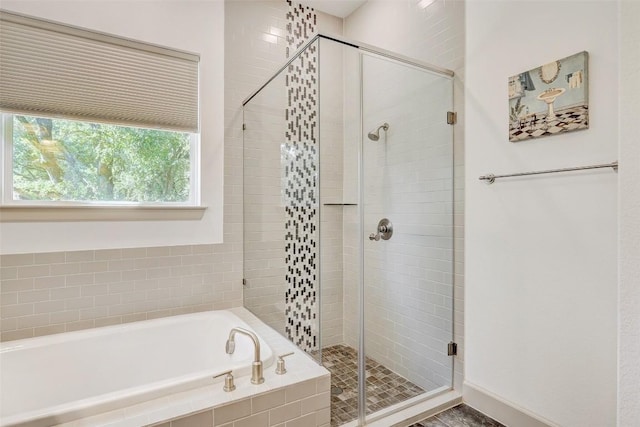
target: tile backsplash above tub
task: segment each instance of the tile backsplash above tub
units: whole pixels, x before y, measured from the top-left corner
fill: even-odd
[[[19,339],[206,310],[231,308],[242,305],[242,266],[228,244],[97,250],[9,255],[0,255],[0,325],[2,341]]]

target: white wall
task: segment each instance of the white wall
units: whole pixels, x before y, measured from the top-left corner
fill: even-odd
[[[610,169],[590,172],[501,180],[488,187],[477,179],[486,172],[505,173],[610,162],[617,159],[618,111],[617,3],[606,1],[468,1],[466,5],[467,39],[466,70],[466,133],[469,137],[466,153],[466,284],[465,295],[466,381],[534,414],[564,427],[615,425],[616,409],[617,174]],[[508,142],[507,77],[584,50],[590,53],[590,129],[516,144]]]
[[[640,130],[640,123],[637,119],[640,114],[640,37],[640,3],[628,0],[622,0],[620,10],[621,45],[620,50],[620,160],[619,189],[621,197],[619,207],[620,218],[619,231],[620,240],[619,251],[619,319],[618,400],[618,426],[622,427],[637,424],[640,419],[640,264],[640,197],[640,146],[637,141]]]
[[[3,9],[74,25],[200,54],[200,93],[202,180],[202,204],[208,207],[202,219],[191,221],[141,221],[34,223],[0,223],[0,253],[23,253],[170,245],[220,243],[223,239],[223,173],[224,169],[223,126],[224,44],[224,3],[220,1],[196,1],[186,0],[164,1],[23,1],[7,0],[2,2]]]

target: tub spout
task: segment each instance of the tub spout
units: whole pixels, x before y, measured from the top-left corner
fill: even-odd
[[[235,334],[240,333],[249,337],[253,341],[254,347],[254,361],[252,365],[252,373],[251,384],[260,384],[264,382],[263,373],[263,365],[260,356],[260,345],[258,337],[252,332],[243,328],[238,327],[230,330],[229,337],[226,343],[226,354],[232,354],[235,349]]]

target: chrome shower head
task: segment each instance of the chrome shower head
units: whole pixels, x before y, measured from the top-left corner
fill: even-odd
[[[380,126],[374,131],[369,132],[368,134],[368,138],[373,141],[378,141],[380,137],[379,133],[381,128],[382,129],[386,132],[389,128],[389,124],[388,123],[384,123],[384,124]]]
[[[373,141],[377,141],[379,140],[379,136],[378,132],[376,132],[374,133],[373,131],[368,133],[368,138]]]

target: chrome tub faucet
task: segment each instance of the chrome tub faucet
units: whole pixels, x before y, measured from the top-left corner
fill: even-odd
[[[248,336],[253,341],[254,347],[254,361],[252,364],[252,371],[251,384],[261,384],[264,382],[263,373],[263,365],[260,356],[260,345],[258,337],[252,332],[243,328],[238,327],[230,330],[229,337],[226,343],[226,347],[225,349],[227,354],[233,354],[235,347],[235,334],[238,333]]]

